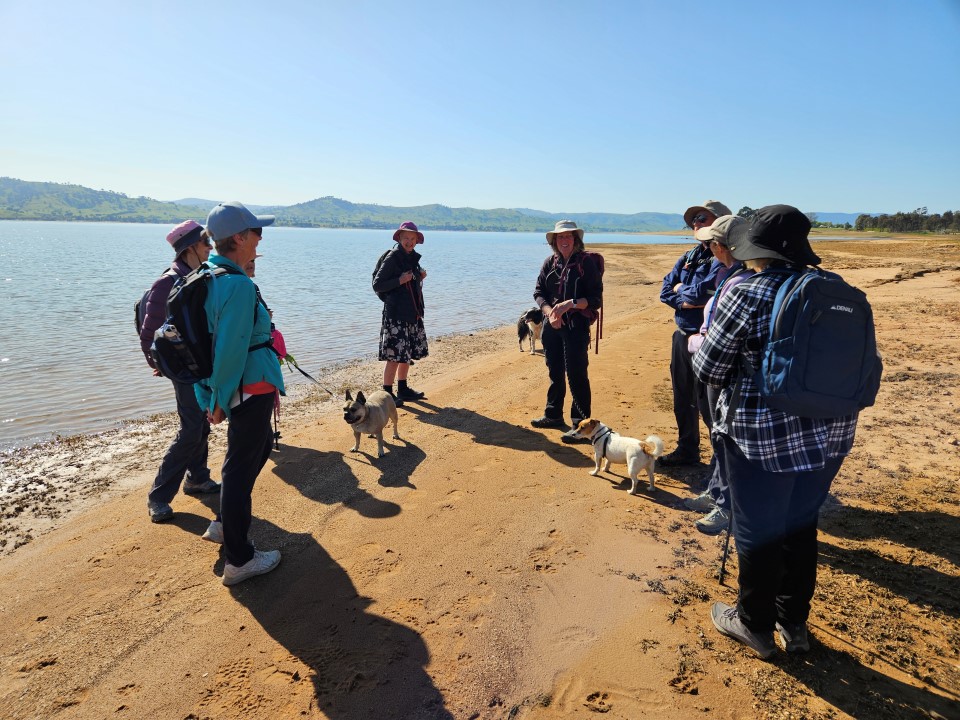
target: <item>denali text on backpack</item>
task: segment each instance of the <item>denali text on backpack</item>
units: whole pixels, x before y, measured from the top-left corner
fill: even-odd
[[[241,274],[237,269],[203,263],[187,275],[177,280],[173,286],[167,300],[167,319],[156,332],[151,352],[155,365],[162,375],[178,383],[193,384],[211,376],[213,367],[213,345],[207,322],[207,315],[204,307],[209,285],[216,277],[226,274]]]
[[[761,394],[769,406],[792,415],[813,418],[829,418],[850,415],[874,404],[880,384],[882,361],[877,351],[872,309],[863,292],[845,282],[839,275],[811,267],[803,272],[774,269],[766,271],[786,273],[789,277],[778,290],[771,313],[769,339],[762,351],[760,368],[754,368],[742,357],[743,371],[753,377]]]

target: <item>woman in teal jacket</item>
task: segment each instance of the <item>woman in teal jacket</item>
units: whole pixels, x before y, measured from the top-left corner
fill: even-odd
[[[226,453],[221,473],[221,512],[203,535],[204,539],[223,544],[225,557],[223,584],[232,585],[274,569],[280,563],[280,551],[257,551],[248,536],[252,515],[252,491],[258,475],[269,457],[272,437],[270,421],[277,392],[284,393],[284,386],[278,358],[268,346],[271,332],[269,311],[258,299],[255,286],[243,270],[246,263],[255,258],[263,227],[273,223],[273,216],[256,216],[238,202],[218,204],[207,217],[207,230],[215,242],[217,254],[210,256],[209,263],[234,270],[211,281],[205,306],[214,349],[212,377],[194,385],[198,401],[214,425],[229,419]]]

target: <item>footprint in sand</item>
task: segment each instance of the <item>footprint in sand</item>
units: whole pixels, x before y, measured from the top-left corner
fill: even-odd
[[[589,694],[583,704],[590,710],[594,712],[603,713],[609,712],[612,708],[608,693],[599,691]]]

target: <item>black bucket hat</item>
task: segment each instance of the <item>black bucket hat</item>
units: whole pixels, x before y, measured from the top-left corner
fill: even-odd
[[[780,204],[763,207],[758,210],[749,223],[742,223],[731,229],[728,242],[728,248],[734,258],[741,261],[766,258],[780,260],[797,265],[819,265],[822,259],[813,252],[808,239],[811,224],[807,216],[793,206]]]

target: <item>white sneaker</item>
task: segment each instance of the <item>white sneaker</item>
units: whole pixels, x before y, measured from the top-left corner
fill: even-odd
[[[696,529],[705,534],[710,535],[715,535],[720,533],[727,529],[730,525],[730,517],[729,512],[720,507],[714,507],[712,511],[704,517],[695,522]]]
[[[708,513],[714,508],[716,503],[711,492],[708,490],[693,498],[688,498],[682,502],[687,509],[702,513]]]
[[[264,551],[255,550],[253,558],[243,565],[239,567],[226,563],[224,569],[222,583],[227,586],[232,586],[252,577],[270,572],[278,566],[281,558],[280,550]]]
[[[201,537],[205,540],[222,545],[224,541],[222,522],[213,520]]]

